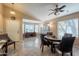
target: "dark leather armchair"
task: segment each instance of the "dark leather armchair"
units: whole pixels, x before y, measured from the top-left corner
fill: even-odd
[[[7,48],[8,50],[8,46],[14,44],[14,50],[15,48],[15,41],[11,40],[8,35],[9,34],[0,34],[0,40],[4,40],[2,39],[7,40],[6,44],[2,47],[3,48],[1,49],[6,48],[5,53],[9,52],[8,51]]]
[[[24,39],[25,38],[34,37],[36,36],[36,32],[27,32],[23,34]]]
[[[75,38],[76,37],[63,37],[62,40],[58,46],[56,47],[58,51],[59,50],[61,53],[62,51],[62,56],[66,53],[70,53],[72,57],[73,53],[73,45]]]

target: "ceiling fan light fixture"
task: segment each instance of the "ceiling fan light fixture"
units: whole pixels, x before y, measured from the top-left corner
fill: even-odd
[[[64,12],[63,8],[67,6],[65,5],[64,5],[60,7],[58,7],[58,4],[57,4],[55,9],[49,9],[52,11],[49,15],[53,14],[56,15],[60,15],[60,12]]]
[[[56,15],[60,15],[59,11],[58,13],[54,14]]]

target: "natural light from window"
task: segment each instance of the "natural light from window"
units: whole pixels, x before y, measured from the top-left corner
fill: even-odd
[[[58,38],[63,38],[61,37],[65,34],[63,33],[68,33],[72,34],[72,35],[77,37],[78,35],[78,19],[68,19],[70,20],[60,21],[58,23]]]

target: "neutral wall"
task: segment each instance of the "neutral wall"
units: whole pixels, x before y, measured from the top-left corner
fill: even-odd
[[[12,9],[8,8],[10,7],[4,6],[4,11],[5,9],[4,16],[5,24],[6,34],[7,32],[9,36],[12,40],[19,41],[22,39],[22,23],[23,15],[19,12],[15,10],[16,15],[15,13],[16,20],[11,20],[10,17],[11,17],[10,10]]]
[[[48,24],[50,24],[50,31],[53,32],[54,35],[57,36],[57,30],[56,32],[57,28],[57,24],[56,20],[54,20]]]
[[[3,31],[3,9],[2,11],[3,8],[1,3],[0,6],[0,33],[3,33],[4,29]]]

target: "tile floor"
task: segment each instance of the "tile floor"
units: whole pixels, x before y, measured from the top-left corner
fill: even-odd
[[[55,53],[56,54],[51,53],[51,52],[50,48],[45,46],[44,48],[44,52],[42,54],[40,47],[40,41],[39,37],[34,37],[30,38],[25,38],[23,41],[19,42],[16,43],[16,48],[15,52],[12,46],[10,46],[8,50],[9,50],[8,55],[11,56],[61,56],[61,54]],[[79,56],[79,48],[78,48],[74,46],[73,53],[74,56]]]

